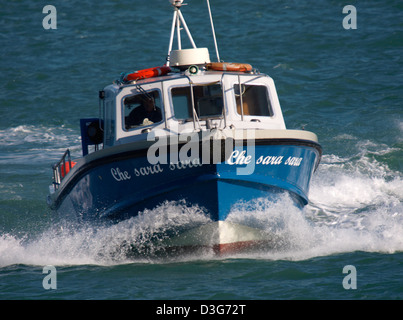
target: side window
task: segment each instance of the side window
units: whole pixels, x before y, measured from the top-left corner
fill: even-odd
[[[259,116],[272,116],[273,114],[267,87],[258,85],[246,85],[242,83],[240,87],[239,84],[234,84],[234,90],[236,99],[237,109],[238,114],[242,114],[241,103],[241,96],[242,94],[243,113],[244,115]]]
[[[174,110],[174,114],[175,118],[180,119],[187,119],[192,118],[192,109],[190,89],[189,87],[180,87],[176,88],[173,88],[171,92]]]
[[[105,103],[105,113],[104,124],[105,136],[105,140],[104,144],[110,146],[112,146],[114,142],[115,136],[115,108],[114,101],[112,100],[107,100]]]
[[[193,87],[193,101],[196,114],[200,119],[213,117],[217,118],[222,116],[223,106],[222,88],[218,83],[213,85],[201,85]],[[190,87],[178,87],[172,89],[171,92],[174,110],[175,119],[192,119],[193,117],[191,90]]]
[[[162,121],[161,101],[159,93],[157,90],[149,92],[145,92],[141,94],[134,95],[125,97],[123,103],[123,108],[124,126],[125,130],[128,130],[157,123]]]

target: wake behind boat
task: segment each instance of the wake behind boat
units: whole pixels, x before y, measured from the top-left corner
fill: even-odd
[[[118,80],[104,88],[99,95],[101,117],[80,120],[83,157],[72,160],[68,149],[53,169],[53,182],[48,200],[50,207],[62,214],[69,212],[85,220],[105,220],[120,221],[134,217],[146,209],[151,209],[167,201],[186,201],[187,205],[198,206],[207,212],[211,221],[201,225],[182,226],[162,243],[167,248],[212,248],[218,253],[237,251],[270,241],[270,236],[263,233],[259,227],[229,222],[227,217],[235,205],[262,197],[274,201],[283,193],[289,193],[297,206],[302,207],[308,203],[309,184],[313,173],[320,161],[321,149],[315,134],[304,130],[290,130],[286,128],[273,80],[268,75],[262,74],[247,63],[229,63],[220,61],[213,23],[211,19],[217,62],[211,62],[208,48],[197,48],[181,11],[182,1],[171,0],[174,11],[166,65],[122,74]],[[182,49],[181,36],[184,29],[193,48]],[[177,49],[173,49],[175,34],[177,39]]]

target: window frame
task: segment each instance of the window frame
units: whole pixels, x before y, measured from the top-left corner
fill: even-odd
[[[176,89],[181,88],[188,89],[189,93],[190,94],[185,97],[190,98],[192,91],[190,84],[180,84],[169,87],[169,97],[171,104],[171,110],[172,118],[179,122],[185,123],[186,122],[193,122],[193,112],[192,107],[194,107],[196,114],[196,118],[200,121],[204,121],[208,119],[221,119],[225,118],[224,111],[225,113],[225,95],[223,91],[223,84],[219,81],[212,83],[193,83],[193,98],[194,104],[191,103],[188,98],[188,104],[187,104],[189,116],[186,118],[178,118],[175,109],[174,95],[173,92]],[[215,96],[221,99],[222,104],[221,108],[221,112],[219,114],[205,115],[200,116],[198,113],[198,109],[197,102],[203,98],[208,97],[215,97]],[[220,95],[201,96],[196,102],[195,100],[195,93],[194,91],[195,87],[206,87],[209,86],[218,86],[220,90]]]
[[[234,102],[235,109],[235,113],[237,116],[244,117],[251,117],[253,118],[258,117],[267,118],[271,118],[275,115],[272,102],[269,88],[267,85],[259,83],[250,83],[242,82],[241,80],[241,86],[247,87],[262,87],[264,91],[265,89],[266,102],[267,102],[266,106],[267,114],[245,114],[245,112],[244,111],[242,116],[242,107],[240,103],[241,98],[238,98],[235,90],[238,89],[239,92],[239,82],[233,82],[232,87]],[[262,106],[257,107],[261,110]],[[238,106],[239,108],[241,112],[238,112]],[[243,104],[245,104],[245,100],[243,100]],[[246,93],[241,94],[244,96],[245,94]],[[245,93],[246,91],[248,89],[245,89]],[[238,96],[240,96],[239,94],[238,92]]]
[[[140,96],[145,94],[138,90],[129,94],[125,95],[121,98],[121,116],[122,130],[125,132],[132,132],[139,129],[143,130],[150,127],[154,126],[159,125],[165,121],[165,115],[163,102],[163,98],[162,94],[163,94],[159,88],[152,88],[144,91],[147,93],[151,93],[154,96],[153,92],[157,92],[158,97],[160,105],[155,104],[156,107],[160,108],[161,112],[161,121],[146,125],[131,126],[133,127],[127,129],[126,126],[126,120],[125,111],[126,107],[125,103],[125,99],[129,97]],[[135,108],[130,111],[131,113]]]

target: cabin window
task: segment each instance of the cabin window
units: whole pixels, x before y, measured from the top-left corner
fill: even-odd
[[[223,98],[221,85],[217,84],[211,85],[193,85],[193,101],[196,114],[199,119],[214,118],[221,117],[223,112]],[[191,94],[191,90],[190,85],[186,87],[176,87],[171,90],[174,112],[175,118],[184,120],[189,119],[193,119],[193,109]]]
[[[272,108],[268,94],[268,90],[266,86],[240,84],[242,85],[236,84],[234,86],[234,91],[236,99],[237,109],[238,114],[242,114],[241,103],[241,95],[242,93],[243,115],[249,116],[273,116]]]
[[[145,92],[141,94],[126,96],[123,101],[124,101],[123,105],[124,111],[123,115],[124,119],[124,128],[127,130],[135,129],[136,128],[150,125],[161,122],[162,120],[161,101],[159,91],[155,90],[149,92]]]

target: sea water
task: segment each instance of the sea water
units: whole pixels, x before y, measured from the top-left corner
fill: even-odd
[[[211,1],[220,56],[224,61],[247,62],[274,78],[288,129],[307,129],[316,133],[323,148],[322,162],[312,179],[309,204],[301,211],[294,208],[289,198],[284,197],[273,203],[262,198],[235,208],[228,219],[260,226],[277,240],[271,248],[219,258],[209,251],[182,257],[154,257],[150,255],[131,256],[128,244],[135,243],[147,253],[158,248],[158,240],[153,235],[162,235],[180,225],[204,223],[210,220],[201,208],[188,206],[185,202],[167,202],[134,218],[115,225],[76,224],[72,221],[56,219],[45,205],[52,174],[51,167],[69,147],[73,156],[80,156],[79,118],[98,116],[97,91],[118,78],[121,73],[164,64],[167,53],[172,14],[169,2],[151,0],[147,6],[138,1],[49,1],[57,10],[57,29],[43,29],[44,4],[23,0],[0,5],[1,34],[0,39],[0,299],[277,299],[401,299],[403,295],[403,90],[403,4],[399,1],[368,1],[363,2],[313,1]],[[205,1],[190,1],[182,10],[197,45],[209,47],[211,58],[215,56]],[[343,9],[348,3],[356,8],[356,29],[345,29]],[[57,288],[46,286],[46,266],[53,266],[56,273]]]

